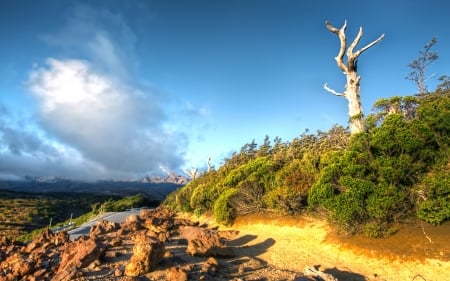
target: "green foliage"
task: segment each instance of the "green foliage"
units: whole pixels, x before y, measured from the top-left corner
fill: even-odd
[[[251,160],[237,168],[230,171],[223,181],[223,185],[230,187],[238,186],[242,181],[246,180],[255,181],[259,182],[263,184],[269,184],[271,173],[274,169],[274,163],[267,157],[258,157]]]
[[[12,222],[12,224],[6,223],[0,223],[0,236],[4,236],[13,239],[37,229],[48,227],[51,219],[52,225],[56,225],[69,219],[71,216],[76,217],[92,210],[92,206],[96,206],[109,198],[120,198],[117,196],[111,196],[80,193],[61,192],[35,193],[17,192],[6,190],[0,190],[0,221],[7,222]]]
[[[410,215],[414,209],[414,194],[411,190],[419,181],[424,173],[431,169],[438,157],[439,148],[431,128],[424,120],[417,117],[408,121],[402,114],[387,114],[380,125],[371,127],[367,132],[352,137],[349,148],[339,158],[336,162],[322,169],[319,179],[313,186],[310,192],[309,199],[310,209],[322,207],[330,212],[330,218],[346,232],[364,232],[371,237],[379,237],[392,233],[391,225]]]
[[[234,218],[235,214],[234,215],[234,211],[229,204],[229,200],[239,192],[236,188],[231,188],[223,192],[215,202],[213,208],[213,210],[214,216],[217,222],[225,224],[230,224]]]
[[[195,187],[195,180],[184,186],[179,189],[174,191],[167,196],[163,203],[164,206],[173,210],[184,212],[188,212],[193,211],[193,210],[190,205],[190,199],[193,187],[194,189]]]
[[[200,184],[194,188],[191,194],[190,203],[190,207],[194,210],[199,214],[203,213],[204,211],[209,210],[211,209],[215,201],[218,197],[220,194],[215,186],[211,187],[206,185],[207,184]]]
[[[286,214],[294,214],[298,213],[307,207],[307,203],[308,193],[312,185],[316,180],[316,174],[305,172],[305,166],[308,170],[308,163],[304,163],[309,161],[309,155],[305,153],[303,159],[296,159],[278,171],[275,176],[275,188],[267,192],[265,196],[265,202],[269,208],[279,211]]]
[[[450,220],[450,174],[449,167],[446,168],[433,175],[428,175],[424,180],[421,191],[422,197],[418,205],[418,217],[423,220],[432,224],[437,225],[445,221]]]
[[[349,131],[336,125],[327,132],[318,131],[315,135],[306,131],[290,142],[283,142],[277,137],[271,142],[267,136],[259,147],[255,141],[244,145],[239,152],[226,159],[219,169],[204,173],[187,185],[169,196],[165,203],[176,210],[193,211],[197,214],[207,211],[213,211],[217,221],[230,224],[235,216],[269,210],[289,215],[301,213],[306,210],[328,215],[330,220],[344,231],[350,233],[363,233],[371,237],[384,237],[395,232],[394,225],[414,215],[433,224],[438,224],[449,219],[450,208],[449,203],[448,165],[450,157],[450,92],[443,88],[438,91],[419,97],[394,97],[378,101],[375,107],[378,111],[368,117],[365,132],[350,137]]]
[[[119,212],[124,211],[130,208],[139,207],[144,206],[146,201],[144,196],[140,194],[138,194],[131,196],[127,197],[117,200],[109,200],[103,204],[103,211],[108,212]]]

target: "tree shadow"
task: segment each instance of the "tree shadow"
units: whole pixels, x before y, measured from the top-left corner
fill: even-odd
[[[244,256],[246,255],[250,257],[255,258],[260,255],[264,253],[271,247],[275,244],[276,240],[269,238],[264,241],[251,245],[246,245],[258,237],[255,235],[245,235],[233,240],[228,243],[232,248],[235,253],[239,256]]]
[[[229,241],[228,244],[233,247],[238,247],[246,244],[252,241],[258,237],[255,235],[251,235],[247,234],[247,235],[242,236],[233,240]]]
[[[247,268],[242,272],[240,273],[240,277],[245,277],[255,271],[265,267],[269,264],[261,258],[257,257],[265,252],[276,243],[275,239],[269,238],[261,242],[251,245],[246,245],[258,237],[255,235],[245,235],[236,239],[235,239],[229,243],[233,250],[235,257],[228,260],[229,270],[235,274],[241,270],[241,268]],[[267,278],[262,277],[254,280],[263,281],[267,281]]]
[[[322,271],[324,272],[331,275],[339,280],[352,281],[366,281],[367,279],[362,275],[354,272],[337,269],[336,267],[332,268],[328,268]]]

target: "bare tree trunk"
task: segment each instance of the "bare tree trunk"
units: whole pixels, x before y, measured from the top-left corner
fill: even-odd
[[[339,29],[335,28],[327,21],[326,26],[329,30],[337,35],[340,40],[340,47],[339,52],[335,59],[338,66],[346,76],[347,80],[344,93],[339,93],[329,87],[325,83],[324,89],[337,96],[341,96],[347,99],[348,103],[348,110],[351,134],[359,133],[364,131],[363,112],[360,97],[360,77],[357,72],[357,58],[365,51],[382,40],[384,36],[384,34],[374,41],[353,53],[353,50],[359,42],[363,33],[362,27],[360,27],[358,34],[351,44],[347,47],[347,41],[345,33],[347,22],[345,21],[343,26]],[[347,56],[347,63],[344,63],[344,56],[345,52]]]
[[[346,75],[347,77],[347,81],[346,85],[345,96],[348,101],[348,112],[350,120],[349,119],[350,125],[350,130],[352,134],[362,132],[364,131],[363,113],[362,108],[360,96],[360,83],[359,85],[360,77],[355,70]]]

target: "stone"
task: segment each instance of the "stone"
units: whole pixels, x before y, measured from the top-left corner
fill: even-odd
[[[188,279],[188,275],[186,271],[178,267],[171,267],[168,271],[167,276],[167,280],[172,281],[187,281]]]
[[[82,268],[87,266],[101,257],[104,253],[106,249],[105,245],[100,242],[91,239],[83,240],[85,239],[80,239],[70,243],[67,243],[65,246],[63,252],[61,256],[61,261],[57,272],[61,272],[65,270],[70,267],[73,267],[77,269]]]
[[[91,227],[90,232],[90,237],[94,239],[99,236],[102,235],[116,231],[120,228],[120,224],[114,222],[110,222],[105,220],[100,220],[97,224]]]
[[[186,226],[180,229],[180,237],[184,238],[188,240],[187,253],[194,256],[204,256],[211,257],[209,256],[222,257],[230,257],[234,256],[232,248],[227,245],[222,237],[220,236],[218,231],[204,228]]]
[[[141,233],[134,238],[134,243],[133,254],[129,261],[126,265],[125,270],[125,276],[137,276],[148,273],[153,270],[156,266],[162,259],[164,255],[165,251],[164,244],[156,238],[148,236],[142,233]]]

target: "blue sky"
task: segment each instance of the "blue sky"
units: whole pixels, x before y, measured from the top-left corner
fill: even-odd
[[[349,25],[346,32],[349,41],[353,40],[361,25],[364,31],[359,49],[385,33],[383,41],[362,54],[358,61],[363,109],[367,115],[376,99],[398,95],[410,95],[416,92],[415,84],[405,79],[410,70],[407,65],[433,36],[439,40],[433,49],[440,58],[426,70],[437,77],[450,74],[449,3],[445,1],[406,0],[402,1],[296,1],[292,0],[162,1],[95,1],[17,0],[0,2],[0,178],[17,178],[27,175],[51,175],[82,179],[129,179],[169,170],[179,172],[186,168],[205,168],[208,157],[217,166],[232,153],[254,139],[260,144],[266,134],[272,139],[278,136],[284,141],[290,141],[305,131],[327,130],[335,124],[347,125],[347,100],[332,95],[323,89],[324,82],[337,91],[344,91],[345,77],[333,61],[339,46],[338,37],[327,30],[324,23],[328,20],[339,29],[346,19]],[[433,90],[438,80],[429,79],[429,89]]]

